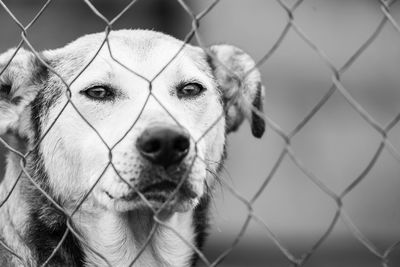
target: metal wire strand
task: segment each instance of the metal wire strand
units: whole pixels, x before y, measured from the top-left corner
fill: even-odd
[[[306,5],[307,1],[297,0],[290,6],[283,0],[275,0],[284,12],[287,20],[278,37],[251,69],[247,71],[243,77],[238,77],[234,71],[220,61],[207,45],[199,29],[203,20],[207,19],[211,11],[219,5],[220,0],[214,0],[198,13],[194,12],[187,0],[174,0],[191,19],[191,28],[185,37],[181,46],[176,50],[168,61],[163,64],[153,77],[146,77],[138,70],[133,70],[115,57],[113,45],[109,38],[114,25],[130,9],[134,8],[138,0],[132,0],[113,18],[109,19],[97,9],[95,4],[89,0],[82,0],[86,7],[105,25],[104,36],[95,51],[84,65],[69,82],[52,68],[32,44],[29,35],[30,30],[45,12],[53,1],[47,0],[25,27],[8,6],[0,0],[0,6],[17,26],[21,34],[21,38],[11,56],[0,69],[0,77],[4,74],[13,62],[24,45],[53,74],[58,78],[64,88],[66,100],[59,111],[30,150],[24,153],[13,147],[0,136],[0,145],[7,151],[20,160],[20,171],[15,181],[8,185],[8,192],[2,191],[0,202],[0,209],[4,208],[22,181],[28,182],[49,201],[55,209],[65,215],[66,226],[61,238],[49,254],[51,255],[40,265],[44,267],[50,265],[69,235],[73,235],[86,248],[94,254],[108,266],[112,266],[108,259],[89,244],[85,238],[75,227],[73,221],[77,214],[101,181],[107,171],[114,171],[120,181],[136,193],[153,214],[152,219],[154,223],[134,258],[128,266],[134,266],[146,249],[150,247],[153,239],[160,227],[166,228],[193,251],[206,266],[213,267],[220,265],[236,248],[244,238],[251,223],[256,223],[285,258],[294,266],[304,266],[325,242],[332,233],[339,220],[343,221],[353,237],[359,242],[373,255],[379,259],[382,266],[389,267],[390,257],[400,246],[400,240],[381,251],[366,236],[354,222],[345,210],[343,199],[359,186],[374,167],[385,149],[400,163],[400,153],[389,137],[392,130],[400,123],[400,112],[384,126],[371,115],[350,92],[341,78],[377,39],[387,24],[400,34],[400,27],[393,14],[392,7],[396,1],[377,0],[382,18],[366,39],[361,41],[358,48],[341,66],[336,67],[327,53],[307,35],[307,30],[300,26],[296,18],[296,12],[302,5]],[[332,77],[329,85],[323,95],[295,126],[291,131],[287,132],[268,114],[264,114],[250,103],[246,103],[285,143],[276,160],[257,189],[249,200],[238,190],[213,171],[208,160],[201,158],[198,151],[199,144],[224,118],[228,109],[237,104],[239,99],[246,102],[240,89],[232,99],[198,137],[189,136],[195,145],[195,155],[190,165],[182,176],[176,188],[160,208],[155,209],[142,193],[128,181],[124,179],[113,162],[113,153],[116,146],[121,143],[136,126],[150,100],[154,100],[159,106],[177,126],[184,128],[183,123],[177,119],[153,89],[153,84],[178,57],[192,40],[196,41],[206,55],[216,62],[243,88],[246,80],[252,72],[265,65],[270,64],[270,59],[286,40],[290,31],[294,32],[319,58],[328,68]],[[312,171],[301,159],[292,147],[292,141],[313,119],[330,100],[336,91],[351,107],[381,138],[377,148],[361,173],[354,177],[341,193],[337,193],[324,183],[322,178]],[[28,157],[44,142],[56,123],[66,111],[68,106],[77,114],[80,120],[87,125],[107,151],[108,161],[88,190],[83,194],[73,209],[68,210],[60,203],[33,177],[27,164]],[[214,260],[210,260],[204,253],[178,231],[159,218],[160,213],[173,199],[188,179],[196,161],[204,163],[210,175],[217,177],[222,187],[243,204],[247,213],[244,221],[232,243],[223,250]],[[311,247],[305,249],[305,253],[297,257],[281,240],[279,236],[266,221],[257,215],[253,207],[276,176],[284,160],[289,160],[328,198],[335,204],[336,209],[326,228]],[[120,136],[114,144],[108,144],[98,129],[91,124],[72,99],[71,87],[79,77],[85,75],[87,69],[99,55],[102,50],[106,50],[113,61],[134,76],[140,78],[148,84],[148,92],[137,116],[130,119],[129,127],[119,134]],[[24,265],[26,260],[0,238],[0,248]],[[212,190],[206,185],[208,192]]]

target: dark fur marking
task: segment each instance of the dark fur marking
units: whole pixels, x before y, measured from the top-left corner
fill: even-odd
[[[8,96],[11,91],[12,88],[11,85],[7,84],[0,84],[0,96],[3,95]]]
[[[43,264],[51,254],[61,239],[66,229],[66,217],[63,213],[56,209],[52,203],[31,183],[27,180],[23,181],[27,184],[23,187],[27,192],[23,193],[27,198],[27,203],[30,203],[29,220],[27,234],[27,243],[34,253],[37,261],[38,265]],[[31,105],[31,122],[34,133],[34,140],[30,140],[31,144],[37,144],[42,136],[42,119],[48,115],[49,108],[54,104],[55,100],[58,96],[46,97],[46,89],[49,71],[40,64],[33,77],[35,83],[40,89],[36,97]],[[50,262],[49,266],[83,266],[84,254],[82,249],[76,237],[69,233],[65,241]],[[39,184],[41,188],[59,203],[61,201],[56,199],[48,186],[48,178],[43,161],[39,146],[31,152],[28,162],[27,169],[32,178]]]
[[[51,74],[47,67],[42,64],[39,59],[35,58],[36,61],[35,64],[38,64],[39,68],[33,75],[33,80],[36,85],[40,87],[37,98],[39,98],[41,105],[41,109],[42,115],[47,115],[49,110],[56,102],[60,98],[62,93],[62,89],[58,88],[59,84],[53,84],[49,82]],[[48,61],[42,54],[41,56],[43,60]],[[51,65],[50,63],[47,64]]]
[[[264,133],[265,129],[265,120],[253,111],[252,114],[251,130],[253,135],[258,138],[261,138]],[[252,103],[255,108],[261,112],[263,111],[262,94],[262,87],[261,83],[257,83],[257,90],[256,95]]]
[[[206,61],[211,70],[212,73],[214,77],[214,79],[216,79],[215,75],[216,67],[213,61],[213,57],[211,56],[207,53],[206,56]],[[220,95],[219,99],[218,99],[220,103],[224,106],[227,101],[227,100],[224,95],[221,87],[217,82],[217,90],[221,93],[218,95]]]
[[[13,98],[12,97],[11,102],[12,104],[16,105],[20,104],[23,99],[23,98],[22,96],[18,96]]]
[[[27,202],[30,203],[29,218],[27,233],[27,244],[34,253],[38,265],[42,264],[46,261],[58,244],[67,228],[66,221],[66,217],[61,211],[57,210],[49,200],[32,184],[28,181],[24,180],[25,183],[23,195],[27,196]],[[76,237],[69,233],[64,242],[51,261],[48,266],[83,266],[84,256],[83,251]],[[56,198],[47,185],[48,178],[44,168],[43,160],[40,154],[39,149],[35,149],[29,159],[32,163],[28,165],[28,170],[33,179],[40,185],[40,187],[54,199],[56,203],[61,204],[60,200]]]
[[[209,207],[210,197],[209,195],[205,195],[200,201],[199,205],[195,208],[193,215],[193,219],[195,236],[195,246],[201,251],[202,251],[205,241],[208,235],[207,230],[209,227]],[[192,256],[191,262],[191,266],[196,266],[196,264],[199,258],[198,254],[194,252]]]
[[[193,218],[195,238],[195,246],[201,251],[203,250],[205,242],[208,236],[209,222],[209,208],[212,197],[211,192],[207,192],[207,194],[202,197],[199,204],[195,209],[193,214]],[[220,162],[217,167],[216,170],[217,173],[220,173],[223,167],[224,162],[227,157],[227,147],[225,142],[222,156]],[[199,255],[194,252],[191,259],[191,266],[194,267],[199,259]]]
[[[33,84],[39,85],[46,81],[48,77],[49,71],[45,65],[35,56],[32,60],[32,64],[34,67],[33,71],[32,69],[32,74],[31,79]],[[44,60],[45,60],[43,55],[42,54],[38,55]]]
[[[213,61],[214,60],[212,56],[207,53],[206,56],[206,61],[207,63],[210,67],[213,73],[215,72],[216,68],[216,67]]]
[[[11,85],[5,84],[0,84],[0,100],[7,101],[9,101],[10,97],[10,93],[12,88]]]
[[[12,134],[7,134],[3,136],[3,139],[12,147],[16,150],[23,154],[25,154],[28,152],[27,149],[28,140],[26,137],[22,137],[15,134],[16,133],[10,133]],[[9,151],[9,153],[13,154],[13,152]]]

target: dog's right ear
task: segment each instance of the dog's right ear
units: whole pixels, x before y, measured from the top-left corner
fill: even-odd
[[[24,49],[20,48],[15,55],[15,49],[11,49],[0,55],[0,136],[10,130],[16,130],[20,116],[29,103],[35,98],[38,90],[37,86],[35,86],[38,81],[38,76],[43,72],[45,68],[32,52],[29,52]]]
[[[208,60],[213,72],[215,78],[221,91],[223,100],[225,107],[226,129],[228,133],[236,131],[242,123],[245,117],[249,120],[254,137],[261,138],[265,130],[265,122],[262,116],[263,112],[263,102],[265,91],[261,81],[261,76],[254,61],[250,56],[240,49],[234,46],[228,45],[215,45],[210,48]]]

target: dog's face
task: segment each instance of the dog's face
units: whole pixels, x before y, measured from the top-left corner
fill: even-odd
[[[261,110],[263,94],[258,70],[248,73],[255,65],[248,55],[231,46],[215,46],[210,49],[211,57],[201,48],[188,45],[166,35],[149,31],[130,31],[111,32],[106,43],[99,49],[104,39],[104,34],[87,35],[60,49],[40,53],[44,62],[39,61],[32,53],[20,50],[0,78],[1,89],[0,100],[0,133],[10,131],[27,138],[31,148],[40,141],[32,162],[42,164],[51,193],[67,207],[74,207],[89,192],[86,205],[122,212],[152,205],[156,209],[168,201],[164,208],[170,211],[185,211],[194,207],[213,184],[214,176],[224,158],[225,141],[226,133],[236,130],[246,116],[251,122],[253,134],[259,138],[264,130],[264,123],[256,110]],[[4,67],[13,52],[9,52],[0,57],[0,67]]]

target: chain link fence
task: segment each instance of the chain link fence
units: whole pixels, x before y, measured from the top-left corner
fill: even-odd
[[[303,29],[296,21],[296,11],[303,5],[307,5],[307,1],[301,0],[288,2],[280,0],[275,0],[285,14],[286,24],[272,47],[265,51],[264,56],[257,60],[256,67],[264,65],[276,52],[285,41],[289,32],[294,32],[310,48],[317,54],[319,58],[330,70],[330,88],[296,126],[289,132],[283,130],[280,126],[268,113],[262,114],[257,110],[252,110],[263,117],[269,129],[278,135],[285,144],[280,152],[276,161],[257,190],[251,198],[244,197],[240,192],[222,178],[221,182],[223,189],[231,194],[241,202],[247,211],[246,219],[234,238],[233,242],[228,246],[214,259],[210,259],[193,244],[183,238],[179,232],[170,228],[187,246],[192,248],[199,257],[200,263],[205,266],[217,266],[222,264],[225,258],[231,254],[242,240],[251,222],[260,225],[263,230],[285,258],[290,266],[307,266],[308,261],[329,238],[338,222],[342,221],[350,231],[351,235],[373,255],[378,258],[382,266],[391,266],[391,256],[398,249],[400,240],[382,250],[367,238],[353,221],[346,211],[346,207],[343,200],[355,190],[372,170],[384,151],[388,151],[395,160],[400,164],[400,153],[389,137],[391,130],[397,126],[400,119],[400,112],[384,125],[378,121],[356,100],[342,81],[342,77],[346,74],[349,69],[378,38],[385,27],[391,27],[400,34],[400,27],[392,13],[392,8],[396,1],[375,1],[380,8],[381,18],[367,38],[359,43],[359,48],[338,67],[322,49],[307,34],[307,29]],[[380,137],[380,143],[363,170],[340,192],[334,191],[304,163],[293,148],[292,142],[332,97],[335,93],[339,93],[359,115],[359,119],[367,122],[371,130],[376,132]],[[272,230],[267,221],[262,218],[254,211],[253,207],[270,183],[281,166],[283,161],[289,159],[323,194],[329,197],[336,210],[328,226],[318,239],[305,253],[298,255],[290,250],[280,239],[278,235]],[[4,2],[0,0],[0,6],[19,28],[21,39],[12,57],[6,66],[0,72],[0,76],[4,73],[21,47],[25,46],[53,73],[58,76],[67,89],[68,100],[56,118],[34,147],[36,149],[52,128],[67,106],[72,107],[89,126],[108,149],[110,156],[110,162],[85,196],[75,208],[73,212],[69,212],[32,178],[26,167],[26,160],[33,150],[23,153],[0,137],[0,142],[8,152],[17,155],[21,160],[21,166],[22,170],[11,189],[0,203],[0,209],[6,204],[21,179],[27,179],[61,212],[66,215],[67,227],[59,242],[42,266],[48,265],[68,236],[73,235],[89,250],[103,260],[105,265],[111,266],[107,259],[88,244],[73,226],[72,218],[86,200],[101,179],[106,169],[111,168],[118,172],[112,162],[113,147],[109,146],[98,132],[86,119],[72,101],[70,87],[92,62],[87,65],[72,82],[67,82],[41,58],[40,54],[30,40],[30,30],[40,19],[54,0],[48,0],[30,22],[23,24]],[[152,84],[171,62],[175,60],[186,44],[194,41],[201,46],[208,55],[216,60],[215,56],[206,46],[199,28],[211,11],[224,1],[209,1],[208,6],[199,12],[194,12],[189,4],[182,0],[175,0],[190,17],[192,22],[190,30],[184,39],[184,44],[164,67],[152,79],[144,78],[140,73],[133,70],[129,70],[132,74],[142,78],[149,84],[149,91],[147,99],[143,104],[142,111],[146,106],[147,100],[151,98],[158,101],[157,97],[151,91]],[[90,0],[83,0],[89,10],[103,22],[105,28],[103,41],[97,52],[95,58],[102,47],[106,47],[113,56],[108,37],[116,22],[130,9],[134,9],[139,0],[132,1],[119,13],[111,19],[106,18]],[[129,265],[133,266],[151,240],[155,233],[158,225],[169,226],[159,219],[159,213],[161,209],[155,210],[142,194],[138,193],[153,211],[155,224],[136,258]],[[0,240],[0,244],[11,256],[19,259],[23,263],[21,256],[6,243]],[[223,111],[213,125],[214,125],[225,115]],[[158,102],[169,115],[168,109],[164,107],[163,102]],[[126,68],[121,62],[114,58],[115,62]],[[182,185],[187,177],[184,177],[178,187]],[[194,141],[196,145],[203,137]],[[122,176],[118,174],[120,179],[125,180]],[[129,186],[129,181],[123,181]],[[203,136],[207,134],[208,129]],[[134,123],[131,128],[135,127]]]

